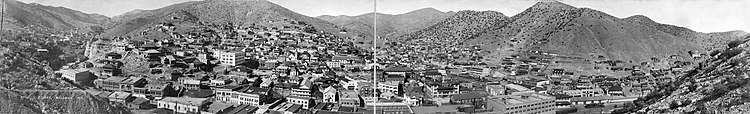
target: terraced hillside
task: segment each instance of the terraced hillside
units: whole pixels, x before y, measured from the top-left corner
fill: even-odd
[[[723,113],[730,114],[746,113],[750,107],[750,75],[747,74],[750,63],[750,55],[747,54],[750,46],[747,42],[750,37],[748,37],[743,40],[736,40],[724,45],[727,48],[715,50],[706,61],[701,62],[696,68],[681,76],[675,81],[665,85],[664,87],[650,94],[646,97],[635,101],[635,106],[629,107],[625,107],[625,109],[617,111],[617,113],[631,113],[635,112],[650,113]]]
[[[22,91],[16,90],[10,90],[0,87],[0,102],[0,113],[19,114],[125,114],[129,112],[120,108],[113,107],[106,99],[98,98],[80,90],[26,90]]]

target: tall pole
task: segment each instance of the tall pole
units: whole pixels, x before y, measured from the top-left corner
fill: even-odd
[[[3,27],[4,23],[4,12],[6,8],[6,5],[5,0],[2,0],[2,7],[1,11],[2,10],[0,14],[0,34],[3,34],[1,33],[4,26]]]
[[[377,0],[372,0],[374,1],[373,8],[373,32],[373,62],[374,64],[372,65],[377,65],[377,37],[378,39],[377,32]],[[377,66],[373,66],[373,82],[374,84],[373,95],[375,99],[373,103],[373,114],[377,114],[377,108],[376,103],[378,102],[377,89],[378,85],[377,84]]]

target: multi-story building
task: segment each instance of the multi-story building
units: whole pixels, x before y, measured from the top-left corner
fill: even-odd
[[[362,98],[359,95],[357,91],[353,90],[342,90],[338,92],[339,96],[339,104],[342,106],[355,107],[359,107],[363,105],[360,105],[364,102]]]
[[[295,104],[302,105],[303,109],[308,109],[315,105],[315,100],[309,97],[290,96],[287,97],[287,102]]]
[[[504,85],[500,84],[487,84],[485,88],[485,92],[486,90],[490,95],[495,96],[505,95],[506,93],[505,94],[506,89]]]
[[[158,101],[157,104],[157,108],[163,108],[173,110],[174,112],[181,113],[199,113],[202,109],[205,106],[202,106],[206,104],[210,101],[209,98],[199,98],[179,97],[166,97],[163,99]]]
[[[98,80],[94,82],[97,86],[97,87],[107,91],[124,91],[129,92],[133,91],[133,88],[140,87],[142,87],[147,83],[145,79],[140,77],[109,77],[109,78],[102,80]]]
[[[323,95],[322,103],[323,102],[335,103],[338,102],[337,93],[338,95],[338,90],[332,86],[330,86],[328,87],[322,91]]]
[[[604,92],[601,88],[590,88],[588,89],[581,89],[567,90],[563,90],[562,93],[575,97],[590,97],[601,96],[605,93]]]
[[[241,86],[239,87],[235,87],[230,89],[228,88],[218,88],[214,90],[216,100],[221,101],[225,101],[230,103],[239,104],[249,104],[255,106],[262,105],[269,101],[274,93],[271,89],[247,86]]]
[[[399,93],[398,89],[399,85],[399,81],[388,81],[390,82],[386,82],[378,83],[378,89],[384,92],[387,91],[391,92],[392,93]]]
[[[426,87],[428,95],[434,98],[441,97],[449,97],[453,95],[458,94],[460,93],[459,86],[460,85],[454,85],[446,86],[439,84],[427,84],[428,86]]]
[[[220,61],[221,64],[224,65],[235,66],[241,64],[245,62],[245,53],[243,52],[219,52],[219,56],[218,57]]]
[[[494,111],[491,113],[506,114],[555,114],[555,97],[554,97],[539,93],[528,93],[524,94],[512,95],[496,96],[492,96],[485,99],[487,104],[486,104],[488,109],[492,109]]]
[[[309,79],[304,79],[306,80],[303,80],[299,87],[295,88],[292,88],[292,96],[306,97],[310,97],[312,96],[311,93],[311,87],[313,86],[311,81],[307,80]]]
[[[97,79],[97,77],[91,72],[87,69],[85,68],[82,68],[78,69],[63,70],[56,72],[62,74],[62,77],[76,83],[76,84],[88,86],[93,86],[93,80]]]

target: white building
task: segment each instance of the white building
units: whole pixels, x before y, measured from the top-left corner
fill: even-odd
[[[241,64],[245,62],[245,53],[243,52],[219,52],[219,57],[218,57],[222,65],[224,65],[235,66]]]
[[[158,101],[157,104],[157,108],[163,108],[172,110],[179,113],[199,113],[201,109],[201,106],[206,104],[209,101],[208,98],[199,98],[179,97],[166,97],[163,99]]]
[[[399,82],[397,81],[388,81],[390,82],[386,82],[378,83],[378,89],[379,89],[384,92],[387,91],[391,92],[392,93],[398,93],[398,88]]]
[[[510,95],[498,96],[494,96],[486,98],[487,108],[493,110],[492,114],[493,113],[504,114],[555,114],[555,97],[539,93],[524,93],[526,94]]]
[[[323,93],[323,102],[337,103],[338,102],[336,97],[337,95],[338,90],[332,86],[330,86],[323,90],[325,91],[321,92]]]
[[[303,109],[308,109],[316,105],[313,103],[315,103],[313,99],[309,97],[304,97],[292,96],[288,96],[287,98],[287,102],[295,104],[302,105]]]

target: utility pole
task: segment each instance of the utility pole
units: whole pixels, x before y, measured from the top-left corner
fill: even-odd
[[[375,98],[374,102],[373,103],[373,114],[377,114],[377,106],[375,105],[378,101],[377,91],[376,93],[376,91],[378,86],[377,83],[378,82],[377,77],[377,66],[374,65],[377,65],[377,37],[378,39],[377,32],[377,0],[372,0],[374,1],[373,4],[373,28],[373,56],[373,84],[374,82],[373,91],[373,98]]]
[[[0,35],[2,35],[2,31],[4,26],[3,27],[4,23],[4,12],[6,8],[6,5],[5,0],[2,0],[2,8],[0,12],[1,12],[0,15]]]

